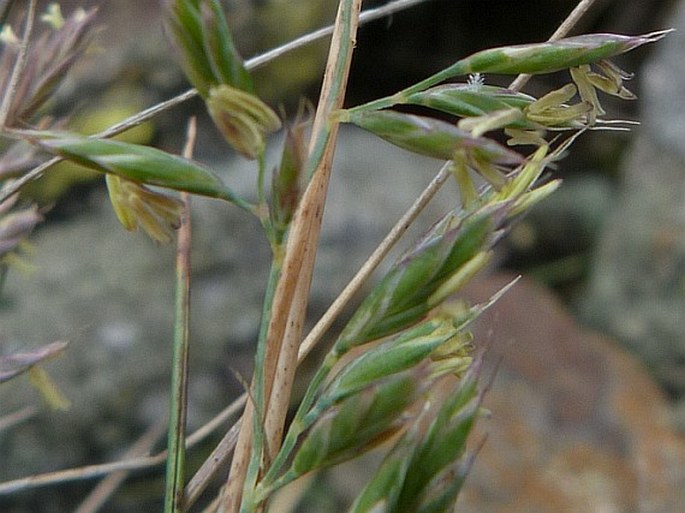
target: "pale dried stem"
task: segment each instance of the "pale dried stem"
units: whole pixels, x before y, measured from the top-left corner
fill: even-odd
[[[253,436],[252,429],[255,411],[253,403],[247,400],[242,417],[240,419],[240,426],[238,435],[236,439],[234,454],[232,459],[227,482],[221,493],[221,499],[220,504],[223,505],[222,511],[227,513],[238,512],[242,495],[242,489],[244,485],[250,459]]]
[[[597,0],[581,0],[563,22],[559,26],[555,32],[550,37],[547,41],[555,41],[564,37],[570,32]],[[527,83],[532,76],[528,74],[519,74],[509,87],[513,91],[520,91]]]
[[[157,466],[165,462],[166,458],[166,451],[151,457],[129,459],[111,463],[91,465],[65,470],[36,475],[5,482],[0,484],[0,495],[14,493],[22,490],[72,481],[90,479],[122,470],[130,471],[135,470],[140,470]]]
[[[0,433],[5,430],[9,429],[36,416],[39,410],[33,406],[28,406],[9,414],[0,417]]]
[[[377,247],[311,330],[301,345],[298,358],[300,363],[316,345],[350,301],[366,282],[374,271],[443,185],[450,175],[451,161],[442,166],[440,170],[411,206],[396,223],[390,231]]]
[[[185,504],[188,509],[193,505],[203,492],[209,483],[216,475],[220,468],[225,464],[237,443],[238,437],[242,422],[240,418],[228,431],[205,460],[202,465],[190,480],[185,489]],[[244,405],[248,394],[243,394],[231,405],[238,405],[238,408]]]
[[[342,108],[361,7],[362,0],[352,0],[351,15],[347,29],[334,32],[318,110],[313,124],[310,157],[315,151],[322,133],[326,139],[326,146],[309,186],[303,195],[301,212],[294,221],[302,226],[293,226],[293,230],[297,235],[292,245],[304,244],[303,260],[292,260],[300,265],[295,293],[289,306],[290,312],[286,324],[286,329],[265,423],[265,432],[272,457],[280,446],[286,414],[289,407],[291,389],[296,367],[308,301],[309,293],[333,159],[339,124],[330,121],[330,114],[335,110]],[[292,248],[289,237],[288,248]],[[289,261],[286,253],[286,267]]]
[[[288,237],[281,275],[274,295],[273,306],[268,330],[263,364],[265,412],[264,426],[265,450],[272,455],[280,445],[285,419],[290,401],[290,394],[297,364],[297,356],[308,299],[312,274],[334,153],[338,124],[330,122],[329,117],[333,110],[342,108],[362,0],[341,0],[339,7],[319,102],[313,125],[309,151],[309,166],[313,173],[297,209]],[[254,409],[248,401],[222,502],[225,513],[237,513],[240,507],[242,492],[253,445],[252,436]]]
[[[140,470],[154,467],[166,462],[167,451],[163,451],[155,455],[142,458],[127,459],[115,462],[81,467],[36,475],[0,483],[0,496],[32,488],[73,481],[95,478],[122,470],[127,471]],[[201,442],[242,408],[246,397],[242,396],[234,401],[210,421],[187,438],[186,443],[186,449],[193,447]],[[227,454],[233,449],[234,443],[228,443]]]
[[[95,513],[102,507],[128,476],[128,472],[123,470],[110,474],[98,484],[73,513]],[[166,427],[164,422],[159,422],[145,432],[124,455],[125,458],[132,458],[143,455],[148,454],[153,447],[164,433]]]
[[[8,116],[15,97],[19,81],[25,68],[28,55],[29,40],[32,32],[35,15],[36,0],[30,0],[27,15],[25,26],[18,52],[7,89],[3,98],[2,104],[0,106],[0,128],[5,128]]]

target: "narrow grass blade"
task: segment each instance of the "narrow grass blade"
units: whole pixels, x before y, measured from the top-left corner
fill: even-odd
[[[28,137],[46,151],[98,171],[117,175],[132,181],[169,188],[205,196],[223,199],[247,208],[244,201],[239,198],[210,170],[193,161],[150,147],[106,139],[96,139],[71,133],[51,132],[28,132]]]
[[[167,464],[166,470],[165,513],[182,513],[185,509],[184,499],[185,479],[186,428],[188,403],[188,363],[189,359],[191,268],[191,252],[192,240],[190,202],[189,193],[182,193],[183,209],[176,251],[176,267],[174,321],[174,338],[170,397]],[[184,150],[184,156],[191,158],[196,135],[195,119],[191,118],[188,127],[187,141]]]

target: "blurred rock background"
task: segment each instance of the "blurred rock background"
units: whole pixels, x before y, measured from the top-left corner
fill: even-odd
[[[640,511],[672,513],[685,483],[682,440],[672,427],[678,417],[685,433],[685,161],[682,116],[685,109],[685,1],[600,0],[576,31],[639,33],[672,26],[679,30],[660,43],[625,56],[618,63],[639,77],[629,86],[641,99],[632,103],[602,100],[611,118],[640,119],[643,125],[629,133],[587,133],[557,171],[567,179],[560,191],[515,227],[501,249],[501,267],[526,274],[551,289],[566,305],[538,286],[523,284],[516,301],[502,302],[497,318],[481,323],[481,336],[505,359],[490,397],[493,416],[480,427],[492,434],[464,498],[466,511]],[[47,368],[74,405],[69,412],[50,412],[23,379],[0,386],[0,416],[34,403],[41,413],[18,426],[0,432],[0,480],[118,458],[139,434],[166,414],[173,299],[173,251],[120,228],[107,202],[101,179],[75,182],[68,177],[57,185],[38,184],[33,196],[53,205],[44,224],[32,238],[31,273],[10,272],[0,303],[0,351],[6,353],[59,339],[71,341],[66,354]],[[249,376],[263,285],[268,271],[268,248],[254,219],[215,201],[194,200],[194,269],[189,427],[198,428],[242,390],[232,372]],[[546,39],[577,2],[573,0],[438,0],[361,28],[348,97],[350,104],[390,93],[484,47]],[[439,163],[415,157],[351,129],[342,132],[313,289],[311,319],[322,313],[384,234],[438,169]],[[83,121],[105,124],[187,89],[161,30],[157,2],[62,1],[65,14],[78,5],[99,5],[102,25],[98,50],[79,65],[60,93],[59,112],[77,108]],[[332,20],[336,3],[325,0],[237,0],[225,2],[242,52],[248,57]],[[201,126],[196,158],[214,166],[233,187],[249,195],[254,187],[254,168],[231,155],[210,125],[199,102],[191,101],[158,118],[139,138],[174,152],[180,149],[188,115],[199,115]],[[266,99],[292,113],[303,94],[315,101],[326,47],[318,44],[260,70],[256,77]],[[0,498],[0,512],[71,512],[92,484],[68,484]],[[158,511],[162,482],[158,472],[127,484],[105,511]],[[329,511],[348,500],[350,483],[362,472],[349,470],[324,489],[332,492],[310,501],[311,511]],[[451,183],[424,215],[414,235],[453,204],[457,193]],[[527,90],[538,92],[554,88],[562,76],[533,79]],[[612,338],[587,333],[577,322],[588,323]],[[191,466],[203,459],[201,448],[191,455]],[[274,140],[273,164],[277,161],[278,143]],[[578,322],[564,308],[579,313]],[[667,447],[670,461],[657,447]]]

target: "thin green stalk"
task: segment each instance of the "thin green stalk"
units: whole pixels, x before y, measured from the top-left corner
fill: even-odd
[[[185,445],[187,402],[187,387],[189,342],[190,262],[190,237],[189,194],[183,193],[184,210],[182,226],[179,232],[177,255],[174,345],[168,444],[165,503],[165,513],[181,513],[183,509],[183,495],[185,475]]]
[[[349,113],[360,111],[369,111],[385,109],[397,105],[405,103],[410,95],[423,91],[444,81],[454,76],[454,66],[441,71],[433,75],[394,94],[348,109]]]
[[[234,427],[239,426],[243,422],[249,423],[252,429],[240,433],[255,433],[253,444],[255,449],[250,455],[245,476],[245,483],[255,483],[258,477],[261,464],[261,457],[263,445],[263,431],[260,427],[264,417],[263,408],[265,394],[263,384],[264,367],[257,362],[252,380],[250,401],[246,405],[242,419]],[[281,274],[283,262],[283,247],[271,239],[273,254],[271,267],[266,287],[256,351],[255,361],[260,362],[264,360],[268,330],[272,314],[275,291]],[[193,503],[197,495],[193,494]],[[203,488],[202,484],[195,488]]]
[[[361,0],[343,0],[339,6],[338,17],[316,115],[314,120],[305,173],[313,177],[306,191],[288,242],[285,267],[295,254],[304,250],[302,262],[290,278],[297,282],[293,290],[293,300],[288,308],[287,327],[284,332],[276,371],[265,422],[267,442],[272,458],[281,445],[285,419],[289,406],[291,389],[294,378],[314,263],[330,174],[338,125],[330,120],[330,114],[342,106],[345,94],[361,5]],[[302,247],[290,252],[295,244]]]
[[[190,258],[191,248],[190,198],[189,193],[181,193],[181,199],[184,205],[178,236],[176,255],[176,286],[173,363],[171,385],[166,480],[164,513],[182,513],[184,505],[185,459],[185,441],[186,435],[189,332],[190,292],[191,266]],[[196,126],[194,118],[189,122],[187,141],[183,157],[191,158],[196,132]]]
[[[361,4],[361,0],[341,0],[323,85],[314,121],[305,173],[311,179],[303,195],[288,238],[281,277],[274,295],[274,306],[270,322],[264,359],[260,364],[264,367],[264,397],[266,404],[264,425],[265,443],[269,453],[277,451],[280,445],[292,387],[307,300],[329,180],[338,126],[329,119],[330,113],[342,107]],[[238,511],[255,511],[257,506],[253,500],[253,487],[245,486],[248,461],[255,459],[251,436],[245,431],[255,426],[245,424],[237,445],[226,489],[224,507],[230,513]]]
[[[260,323],[260,329],[258,337],[255,361],[262,361],[264,356],[269,323],[271,316],[275,291],[281,272],[283,263],[281,253],[283,248],[277,247],[273,257],[267,283],[262,310],[262,315]],[[254,371],[255,381],[255,385],[252,394],[253,400],[259,405],[263,404],[264,397],[263,382],[263,369],[257,365]]]
[[[277,254],[282,253],[282,249],[280,244],[277,240],[276,231],[270,218],[269,213],[269,208],[267,200],[265,186],[266,164],[265,152],[261,152],[258,156],[257,192],[258,198],[257,202],[252,211],[258,218],[271,247],[274,260]],[[265,314],[266,303],[261,314]],[[262,316],[262,326],[264,323],[264,319]],[[260,338],[262,332],[260,326]],[[272,264],[272,273],[274,269]]]
[[[253,418],[253,448],[245,479],[245,491],[251,490],[256,486],[262,465],[262,456],[264,452],[264,435],[262,425],[264,417],[263,407],[264,403],[264,368],[258,363],[263,361],[266,348],[266,342],[273,304],[275,290],[282,270],[282,249],[279,245],[274,253],[264,300],[255,360],[257,363],[255,367],[252,390],[252,397],[255,414]]]
[[[266,194],[265,189],[265,180],[266,164],[264,152],[262,152],[257,156],[258,162],[257,187],[258,201],[259,209],[262,210],[267,204]]]

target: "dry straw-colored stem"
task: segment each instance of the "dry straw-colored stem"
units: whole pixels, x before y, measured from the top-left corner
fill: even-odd
[[[315,346],[374,271],[450,176],[450,164],[446,163],[411,206],[396,223],[376,249],[308,334],[299,347],[298,364],[302,362],[309,353]],[[191,480],[186,489],[186,504],[193,504],[220,467],[228,458],[237,438],[237,423],[226,435]],[[247,397],[243,395],[235,401],[241,408]]]
[[[550,37],[547,41],[555,41],[565,37],[588,11],[597,0],[581,0],[563,22],[559,26],[555,32]],[[521,74],[511,83],[510,88],[515,91],[520,91],[527,83],[530,79],[531,75],[525,74]]]
[[[101,508],[125,480],[128,476],[128,472],[121,470],[110,474],[98,484],[73,513],[97,513]],[[125,454],[125,458],[132,458],[147,454],[158,441],[165,431],[166,426],[164,422],[159,422],[148,429]]]
[[[0,106],[0,128],[4,128],[13,102],[15,97],[19,81],[27,62],[29,42],[32,33],[35,16],[36,0],[31,0],[29,3],[25,26],[17,57],[12,72],[9,83],[5,92],[2,103]]]
[[[451,163],[449,162],[442,166],[440,170],[410,207],[396,223],[335,300],[311,330],[303,341],[300,348],[298,362],[302,361],[313,349],[351,300],[366,282],[374,271],[404,234],[450,176]]]
[[[34,406],[28,406],[9,414],[0,417],[0,433],[5,430],[20,424],[36,416],[40,411]]]
[[[36,475],[0,483],[0,495],[6,495],[23,490],[73,481],[92,479],[120,471],[130,471],[148,469],[158,466],[166,461],[167,451],[165,450],[152,456],[142,457],[136,457],[110,463],[99,464]],[[246,397],[242,396],[233,402],[206,424],[197,430],[186,439],[186,450],[202,442],[242,408]],[[225,444],[226,448],[220,454],[230,454],[236,440],[228,438]]]
[[[297,357],[307,305],[311,280],[334,153],[338,125],[329,120],[331,112],[342,107],[361,8],[362,0],[342,0],[339,6],[320,98],[312,130],[307,167],[311,177],[294,217],[288,238],[281,276],[275,291],[263,365],[263,395],[265,399],[264,438],[268,458],[271,458],[280,445],[297,363]],[[245,478],[253,447],[252,435],[254,414],[254,408],[248,401],[223,498],[223,512],[238,513],[240,506]]]
[[[303,196],[301,206],[295,218],[288,242],[284,265],[283,282],[287,279],[287,269],[292,268],[296,287],[291,301],[282,303],[289,311],[282,345],[265,423],[265,431],[271,455],[278,449],[290,400],[290,392],[295,371],[312,276],[337,137],[338,123],[328,120],[332,111],[342,108],[362,1],[352,0],[349,10],[349,22],[341,21],[333,35],[321,96],[313,127],[309,158],[317,164],[311,180]],[[317,147],[322,144],[326,145],[319,157]],[[344,9],[341,1],[341,14]],[[278,289],[275,296],[278,300]]]

